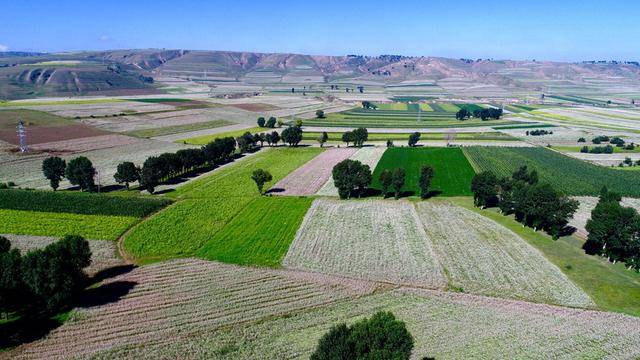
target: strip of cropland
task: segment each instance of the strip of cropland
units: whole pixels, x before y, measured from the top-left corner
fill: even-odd
[[[604,184],[611,190],[626,196],[640,196],[640,178],[634,172],[624,172],[592,164],[540,147],[531,148],[483,147],[464,147],[464,152],[476,171],[490,171],[499,176],[509,177],[519,167],[525,165],[531,170],[536,170],[541,181],[550,183],[557,189],[568,195],[598,195]]]
[[[519,141],[519,139],[507,134],[499,132],[473,132],[469,133],[465,132],[461,133],[431,132],[429,133],[421,133],[420,139],[421,141],[428,140],[456,140],[497,141]],[[375,141],[398,140],[407,141],[412,133],[382,133],[368,132],[368,141]],[[303,140],[317,140],[322,133],[320,132],[303,132]],[[330,141],[342,141],[343,132],[327,132],[329,142]]]
[[[434,168],[435,174],[431,184],[431,191],[438,195],[447,196],[462,196],[471,195],[470,186],[471,180],[475,174],[473,169],[465,157],[461,149],[453,147],[445,148],[419,147],[417,148],[389,148],[384,154],[378,163],[373,174],[372,188],[380,190],[381,186],[379,179],[381,172],[386,169],[391,170],[400,167],[404,168],[406,173],[405,185],[402,190],[410,195],[419,195],[419,179],[421,166],[430,166]]]
[[[319,148],[269,148],[247,157],[216,171],[212,174],[185,185],[167,195],[179,201],[134,228],[124,240],[124,247],[128,254],[142,262],[158,260],[175,257],[191,256],[203,248],[198,254],[208,259],[223,258],[233,262],[246,263],[256,254],[246,253],[246,259],[234,251],[235,244],[229,244],[224,248],[219,248],[213,245],[229,234],[236,231],[238,224],[229,222],[260,196],[250,174],[257,169],[269,171],[273,177],[273,182],[264,185],[266,189],[323,151]],[[293,236],[287,239],[264,236],[260,238],[267,242],[263,247],[271,245],[278,249],[284,246],[283,241],[293,241]],[[257,262],[261,264],[275,264],[280,255],[278,250],[273,250],[272,255],[263,254]],[[306,211],[305,206],[291,206],[291,210],[296,209],[303,216]],[[238,246],[242,247],[245,239],[233,237],[233,241],[239,242]],[[262,208],[258,211],[266,211],[267,206],[256,202],[254,206]],[[252,225],[263,229],[271,226],[262,222],[258,225]],[[277,214],[272,214],[270,219],[275,222],[280,222]],[[231,226],[220,235],[215,234],[227,226]],[[278,232],[284,237],[289,236],[289,231]],[[285,199],[281,202],[290,201],[294,204],[296,199]],[[287,204],[281,204],[285,209]]]
[[[157,199],[142,197],[125,197],[96,194],[88,194],[76,192],[59,192],[11,189],[9,190],[0,190],[0,214],[3,221],[0,222],[0,233],[24,235],[53,236],[62,236],[70,234],[77,234],[91,239],[114,240],[142,218],[151,214],[168,205],[171,201],[164,199]]]
[[[175,142],[180,143],[195,145],[205,145],[217,138],[232,137],[236,138],[242,135],[247,132],[253,133],[264,133],[268,132],[275,131],[275,129],[266,128],[262,127],[255,127],[246,129],[231,131],[208,135],[201,136],[178,140]]]

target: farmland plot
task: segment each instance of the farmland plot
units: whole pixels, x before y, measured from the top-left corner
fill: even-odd
[[[328,277],[288,276],[286,272],[239,267],[194,259],[184,259],[137,268],[129,273],[107,280],[106,285],[131,287],[129,291],[118,300],[101,306],[77,309],[72,319],[40,341],[18,348],[12,355],[17,358],[88,357],[114,348],[140,350],[140,345],[170,347],[195,334],[209,334],[222,327],[265,319],[331,303],[371,289],[353,282],[334,280]],[[154,358],[153,354],[147,353],[141,357]],[[189,351],[179,356],[193,353]]]
[[[574,197],[574,199],[579,201],[579,207],[578,209],[569,223],[569,226],[573,226],[577,229],[575,234],[584,239],[587,239],[588,233],[585,228],[587,221],[590,219],[592,210],[595,208],[599,200],[597,197]],[[640,199],[628,198],[623,198],[620,205],[627,207],[631,207],[640,212]]]
[[[331,176],[332,170],[335,165],[356,153],[357,149],[353,148],[333,148],[325,151],[293,172],[273,186],[271,190],[274,194],[283,195],[311,195],[316,193],[327,181]]]
[[[102,240],[89,240],[89,246],[92,254],[91,259],[91,264],[85,270],[90,275],[96,274],[100,271],[122,264],[122,260],[118,256],[115,242]],[[52,237],[8,234],[2,235],[10,240],[12,247],[20,250],[23,255],[29,251],[46,247],[48,245],[59,240],[59,237]]]
[[[565,308],[510,300],[494,299],[465,294],[445,293],[435,291],[400,289],[392,291],[370,295],[264,321],[233,325],[210,332],[204,331],[180,337],[179,341],[171,340],[151,342],[143,346],[123,345],[130,335],[114,338],[111,348],[98,347],[95,354],[102,358],[180,358],[189,353],[198,358],[271,359],[308,358],[313,352],[321,336],[332,326],[342,322],[353,323],[382,309],[393,312],[396,317],[405,322],[415,341],[411,359],[430,357],[441,359],[471,359],[528,358],[534,357],[551,359],[564,358],[637,358],[640,354],[640,319],[618,314]],[[36,348],[27,354],[34,355],[41,351]],[[43,347],[42,342],[35,345]]]
[[[382,156],[386,149],[382,147],[364,147],[359,149],[359,150],[349,158],[353,160],[359,161],[364,164],[369,166],[372,172],[376,167],[378,162]],[[317,195],[330,196],[338,196],[338,192],[336,187],[332,176],[330,176],[326,183],[322,187],[317,193]]]
[[[317,199],[313,204],[306,216],[283,262],[284,266],[290,268],[399,284],[410,284],[423,287],[438,288],[446,284],[431,244],[426,237],[412,205],[406,202],[372,201],[340,201],[325,199]]]
[[[480,215],[449,203],[431,202],[421,202],[416,207],[427,234],[432,241],[435,251],[448,275],[452,286],[466,292],[499,297],[503,297],[578,307],[588,307],[594,305],[589,297],[569,280],[563,273],[534,248],[509,230]]]

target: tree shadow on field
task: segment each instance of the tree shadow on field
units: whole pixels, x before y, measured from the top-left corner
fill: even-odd
[[[559,235],[560,237],[569,236],[573,234],[577,231],[577,228],[573,227],[574,226],[567,225],[560,231]]]
[[[442,194],[443,192],[440,190],[432,190],[430,191],[429,191],[426,198],[424,199],[429,199],[437,196]]]
[[[0,358],[3,350],[7,350],[18,346],[22,344],[31,342],[40,339],[44,337],[53,330],[63,324],[63,320],[56,317],[45,318],[41,317],[23,315],[15,320],[0,324]]]
[[[98,287],[86,289],[80,296],[77,302],[77,306],[85,308],[94,307],[116,302],[129,293],[137,284],[136,282],[128,281],[115,281],[110,283],[104,284]]]
[[[266,194],[281,193],[287,190],[283,188],[271,188],[265,192],[265,196]]]
[[[128,273],[138,266],[131,264],[125,264],[123,265],[119,265],[104,269],[98,272],[90,278],[90,284],[96,284],[110,278]]]

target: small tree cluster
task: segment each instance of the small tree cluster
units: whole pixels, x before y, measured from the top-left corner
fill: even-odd
[[[320,119],[324,119],[326,117],[324,111],[322,110],[317,110],[315,114],[316,114],[316,118]]]
[[[369,109],[376,110],[377,108],[378,107],[374,104],[368,101],[362,101],[362,108],[365,109]]]
[[[320,145],[320,147],[324,147],[322,146],[328,141],[329,137],[327,132],[323,132],[318,136],[317,140]]]
[[[286,143],[291,147],[296,146],[302,141],[303,131],[301,126],[290,126],[283,130],[281,136],[282,140]]]
[[[378,312],[369,319],[364,319],[350,326],[343,323],[332,327],[319,341],[316,349],[310,360],[349,359],[409,359],[414,345],[413,337],[406,328],[404,322],[397,320],[391,312]]]
[[[477,206],[490,206],[497,205],[504,214],[514,214],[517,221],[535,229],[543,229],[555,239],[562,235],[569,221],[577,209],[578,202],[567,197],[556,191],[550,184],[538,182],[538,176],[536,170],[529,172],[526,166],[522,166],[512,174],[512,178],[505,178],[498,180],[493,174],[485,172],[476,175],[472,181],[472,191],[474,195],[474,201]]]
[[[268,118],[270,119],[266,120],[262,116],[257,119],[257,125],[260,127],[275,128],[277,121],[277,120],[274,116]]]
[[[352,197],[360,197],[366,188],[370,185],[372,178],[370,167],[355,160],[347,159],[340,162],[333,167],[332,176],[339,195],[343,199],[348,199]]]
[[[493,119],[498,120],[503,115],[503,111],[502,109],[494,108],[490,108],[486,109],[477,109],[473,111],[473,117],[475,118],[479,118],[483,121],[490,119]],[[467,110],[467,114],[469,113]]]
[[[55,156],[46,158],[42,164],[42,170],[45,177],[50,181],[50,185],[54,191],[59,187],[59,184],[63,177],[67,179],[73,185],[79,186],[82,191],[93,191],[95,188],[94,176],[95,178],[96,171],[89,159],[83,156],[78,157],[70,160],[68,164],[61,158]]]
[[[526,130],[526,135],[529,136],[537,136],[552,135],[554,131],[550,131],[542,129],[535,129],[537,130],[527,131]]]
[[[409,135],[408,144],[410,147],[415,147],[420,139],[421,135],[419,132],[415,132]]]
[[[597,146],[589,148],[589,147],[585,145],[580,150],[581,153],[605,154],[611,154],[614,152],[614,148],[610,145],[601,146]]]
[[[619,194],[607,191],[606,187],[601,190],[599,202],[591,213],[591,218],[587,221],[586,228],[589,234],[587,240],[583,246],[585,253],[604,256],[614,263],[619,261],[623,262],[631,269],[640,270],[640,216],[635,209],[621,206],[620,202],[621,198]]]
[[[91,254],[88,243],[83,237],[70,235],[42,249],[33,250],[22,256],[18,249],[11,249],[11,245],[8,239],[0,236],[0,310],[4,314],[19,311],[30,316],[41,314],[53,314],[69,306],[72,300],[86,285],[86,275],[83,270],[91,263]]]
[[[342,137],[342,141],[345,142],[349,147],[349,143],[353,143],[354,146],[361,147],[365,144],[363,143],[368,140],[368,129],[361,127],[351,131],[347,131],[343,133]]]

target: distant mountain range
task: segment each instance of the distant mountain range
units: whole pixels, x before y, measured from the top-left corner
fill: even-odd
[[[566,89],[581,87],[613,92],[619,86],[625,91],[639,91],[640,66],[633,62],[597,62],[569,63],[545,61],[477,60],[434,57],[409,57],[397,55],[367,56],[352,55],[336,56],[243,52],[141,49],[134,50],[95,51],[51,54],[14,52],[0,53],[0,98],[10,99],[43,96],[104,94],[109,95],[157,93],[157,88],[150,78],[161,76],[184,77],[206,81],[239,82],[254,84],[290,84],[338,82],[408,86],[422,86],[437,85],[445,88],[453,82],[457,87],[488,85],[507,90],[549,91],[561,93]]]

